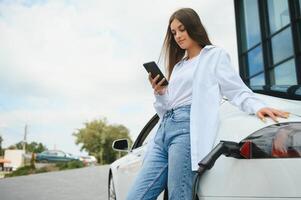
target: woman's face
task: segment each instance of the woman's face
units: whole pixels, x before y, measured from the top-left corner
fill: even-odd
[[[172,33],[175,40],[180,47],[180,48],[184,49],[188,49],[192,47],[193,45],[197,45],[197,43],[189,37],[188,33],[185,28],[183,24],[177,19],[175,19],[171,22],[170,26],[171,32]]]

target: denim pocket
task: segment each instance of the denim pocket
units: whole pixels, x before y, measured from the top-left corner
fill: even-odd
[[[190,119],[190,114],[189,110],[175,110],[171,116],[171,120],[174,122],[188,122]]]

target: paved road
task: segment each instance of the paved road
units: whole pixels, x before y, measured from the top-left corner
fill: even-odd
[[[109,165],[104,166],[97,166],[56,172],[52,172],[34,175],[16,177],[0,179],[0,199],[3,200],[107,200],[107,186]]]

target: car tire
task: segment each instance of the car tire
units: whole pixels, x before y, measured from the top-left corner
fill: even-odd
[[[108,190],[108,200],[116,200],[116,194],[114,185],[113,178],[111,171],[110,171],[109,175]]]

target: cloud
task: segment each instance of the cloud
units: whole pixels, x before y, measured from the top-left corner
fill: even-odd
[[[19,141],[22,137],[24,124],[30,124],[29,133],[31,140],[38,140],[48,145],[52,148],[54,144],[59,147],[68,151],[78,151],[79,148],[74,145],[74,139],[71,135],[74,130],[83,126],[84,122],[103,117],[107,117],[110,123],[122,123],[130,129],[132,138],[136,137],[145,124],[155,112],[152,106],[153,99],[152,90],[147,79],[147,75],[142,66],[144,62],[158,59],[167,27],[168,19],[172,12],[181,7],[192,7],[198,12],[212,40],[216,44],[225,48],[231,53],[235,66],[237,66],[235,33],[234,6],[232,1],[158,1],[101,1],[0,1],[0,94],[0,131],[5,139],[6,146]]]

